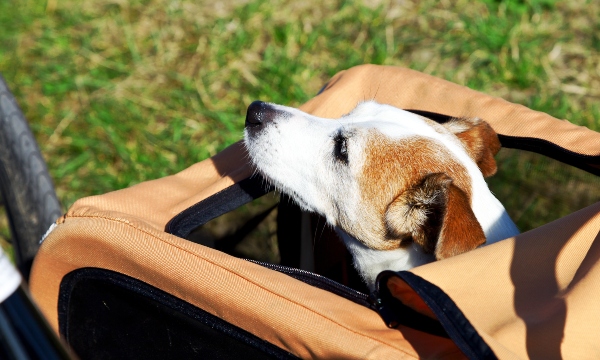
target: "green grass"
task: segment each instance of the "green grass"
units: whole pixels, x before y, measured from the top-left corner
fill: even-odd
[[[3,0],[0,5],[0,70],[12,87],[38,139],[65,209],[80,197],[103,193],[174,173],[212,155],[241,138],[246,106],[256,99],[297,106],[313,97],[332,74],[355,65],[369,63],[410,67],[595,129],[600,130],[600,71],[597,60],[600,54],[600,5],[596,0],[561,2],[546,0],[417,1],[391,2],[315,1],[307,2],[255,0],[214,2],[153,0],[109,1]],[[533,209],[518,219],[520,227],[527,229],[557,217],[564,212],[547,214]],[[522,206],[509,191],[497,190],[513,210],[518,212]],[[514,167],[506,166],[501,187],[517,177]],[[559,188],[570,180],[542,181],[542,188]],[[573,197],[597,197],[598,193],[575,193]],[[527,157],[522,160],[535,167],[536,160]],[[593,181],[574,176],[578,182]],[[568,209],[580,206],[577,200]]]

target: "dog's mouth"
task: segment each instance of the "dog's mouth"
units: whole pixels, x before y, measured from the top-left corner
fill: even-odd
[[[249,160],[249,164],[253,170],[252,178],[261,183],[261,185],[264,189],[268,189],[287,196],[292,199],[302,207],[307,208],[308,204],[301,200],[301,196],[295,191],[276,180],[268,169],[260,165],[261,163],[265,162],[265,157],[267,157],[269,149],[263,149],[258,139],[259,135],[259,129],[249,130],[253,128],[249,127],[246,123],[246,134],[243,142],[247,152]]]
[[[272,176],[268,170],[259,165],[248,149],[250,164],[253,169],[253,173],[252,178],[261,183],[263,188],[286,196],[292,200],[304,210],[312,212],[318,212],[310,205],[311,201],[305,201],[303,195],[292,188],[277,180],[276,177]],[[244,145],[248,148],[246,140]]]
[[[304,200],[301,194],[279,182],[273,178],[252,160],[251,156],[251,165],[254,170],[253,175],[250,177],[254,178],[261,183],[263,188],[272,191],[282,194],[293,200],[293,201],[303,209],[308,211],[315,212],[315,211],[310,204],[311,203]]]

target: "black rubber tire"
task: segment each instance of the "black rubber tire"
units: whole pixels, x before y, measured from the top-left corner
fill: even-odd
[[[4,79],[0,73],[0,192],[9,221],[11,229],[11,240],[14,250],[16,263],[24,278],[28,279],[33,260],[39,248],[41,239],[50,226],[61,216],[62,211],[54,189],[53,183],[44,160],[34,137],[14,97],[11,93]]]

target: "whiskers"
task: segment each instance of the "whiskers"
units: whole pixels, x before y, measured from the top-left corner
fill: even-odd
[[[317,220],[315,226],[315,231],[313,237],[313,251],[318,241],[320,241],[323,237],[324,231],[326,227],[331,229],[334,227],[333,226],[329,224],[326,220],[324,220],[322,225],[320,229],[322,229],[321,230],[318,237],[317,238],[317,233],[319,229],[319,224],[322,217],[318,215],[317,216]]]

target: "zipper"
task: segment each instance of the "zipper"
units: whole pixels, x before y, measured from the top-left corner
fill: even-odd
[[[393,310],[388,307],[380,296],[378,291],[373,291],[369,296],[369,301],[372,307],[380,316],[385,323],[388,328],[396,328],[400,323],[397,314]]]
[[[303,282],[308,284],[333,293],[352,301],[360,305],[376,310],[376,309],[369,295],[362,293],[330,279],[325,277],[308,271],[280,265],[246,259],[248,261],[285,274]]]
[[[348,287],[335,281],[325,277],[308,271],[290,267],[253,260],[247,259],[246,260],[256,264],[285,274],[303,282],[316,287],[330,292],[366,307],[378,313],[388,328],[395,328],[402,324],[402,314],[398,309],[394,309],[394,304],[386,301],[376,289],[368,295]],[[428,318],[423,320],[421,315],[416,323],[407,326],[422,330],[428,332],[432,331],[419,325],[420,322],[430,322],[434,320]],[[436,327],[432,333],[442,336],[446,336],[444,329],[438,330]]]

